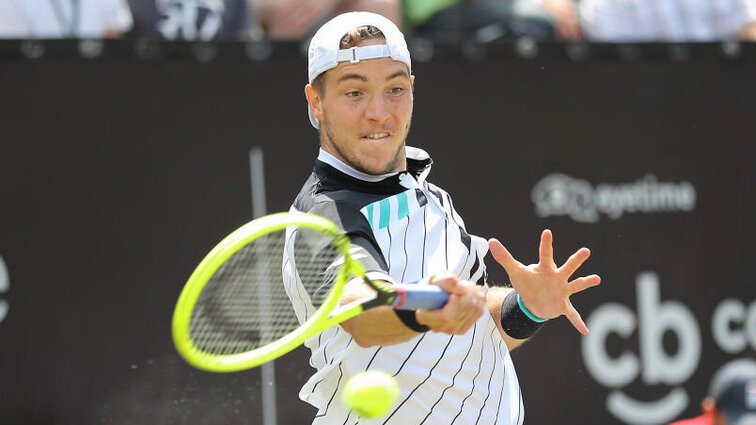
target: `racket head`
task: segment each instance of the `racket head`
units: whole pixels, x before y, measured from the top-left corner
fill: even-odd
[[[190,364],[201,369],[214,372],[229,372],[249,369],[274,359],[292,350],[317,333],[334,324],[329,318],[330,312],[337,307],[343,287],[351,276],[364,275],[364,271],[349,255],[350,243],[339,227],[323,217],[304,213],[279,213],[253,220],[230,234],[211,250],[192,273],[182,291],[175,308],[172,323],[172,334],[177,351]],[[283,274],[282,269],[286,235],[293,231],[308,235],[313,243],[330,245],[327,249],[329,254],[313,255],[313,270],[324,269],[343,256],[344,264],[328,273],[318,293],[310,295],[315,311],[294,315],[288,293],[284,292]],[[354,306],[355,311],[344,316],[353,316],[362,311],[361,306]],[[297,263],[297,273],[302,274],[302,266]]]

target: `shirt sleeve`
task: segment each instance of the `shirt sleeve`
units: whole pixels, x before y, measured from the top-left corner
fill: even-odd
[[[350,255],[355,260],[359,261],[366,270],[366,276],[372,280],[381,280],[395,283],[388,273],[388,266],[366,218],[354,207],[329,200],[315,204],[308,212],[319,215],[332,221],[343,230],[351,243]]]

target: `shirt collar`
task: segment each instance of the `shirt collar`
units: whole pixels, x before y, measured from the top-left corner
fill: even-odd
[[[357,179],[369,182],[376,182],[381,181],[389,177],[399,174],[398,172],[394,172],[380,175],[373,175],[361,172],[353,168],[321,148],[317,159],[333,167],[341,172]]]
[[[393,172],[380,175],[372,175],[359,171],[327,152],[321,147],[317,159],[331,166],[341,172],[357,179],[368,182],[379,182],[402,173],[399,172]],[[407,146],[405,148],[407,159],[408,172],[414,176],[420,181],[424,180],[430,171],[432,160],[427,152],[419,148]]]

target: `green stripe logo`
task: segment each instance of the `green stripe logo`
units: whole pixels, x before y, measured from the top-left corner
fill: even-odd
[[[374,204],[370,204],[366,206],[366,208],[368,216],[368,222],[372,230],[374,228],[373,223],[373,210]]]
[[[381,229],[387,228],[392,220],[392,212],[391,197],[396,200],[395,204],[396,218],[393,220],[401,220],[410,215],[410,210],[407,191],[385,198],[363,207],[362,212],[366,217],[370,226],[373,231]]]
[[[385,198],[379,201],[380,210],[379,225],[379,229],[385,228],[389,225],[390,217],[390,203],[389,198]]]
[[[397,218],[400,220],[409,215],[409,211],[407,193],[403,192],[397,195],[398,207],[398,214]]]

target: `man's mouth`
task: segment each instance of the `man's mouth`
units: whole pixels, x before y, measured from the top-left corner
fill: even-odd
[[[386,138],[390,135],[386,132],[382,132],[380,133],[371,133],[364,136],[364,138],[370,139],[373,140],[378,140]]]

